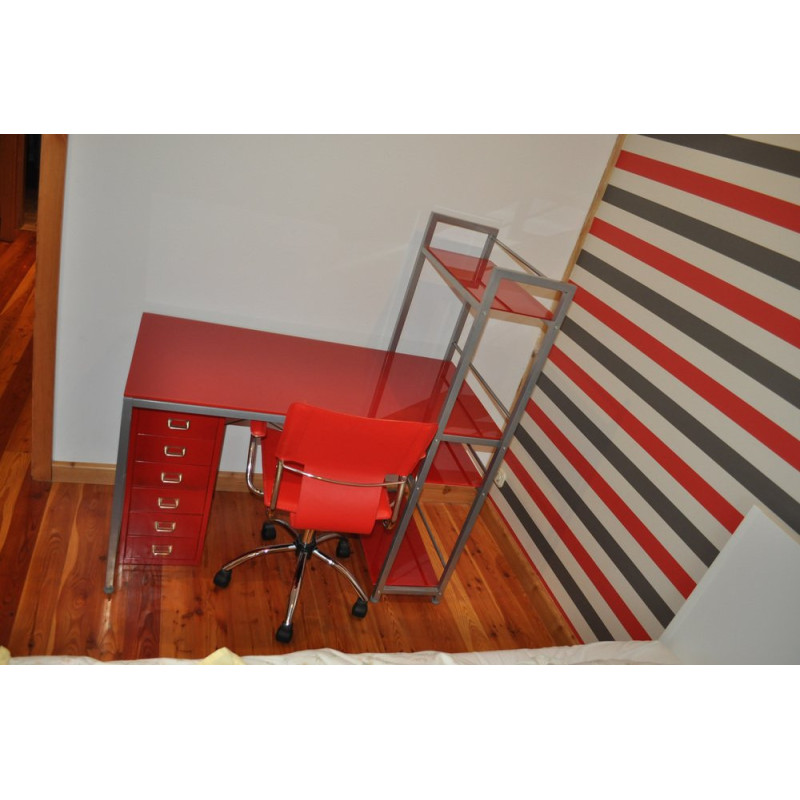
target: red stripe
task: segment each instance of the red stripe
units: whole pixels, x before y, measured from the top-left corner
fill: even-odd
[[[743,515],[647,427],[637,419],[582,369],[558,348],[553,346],[549,359],[566,375],[656,461],[730,532],[736,529]],[[577,295],[586,293],[582,289]]]
[[[541,490],[536,484],[510,449],[505,456],[505,462],[511,469],[526,491],[542,512],[560,539],[565,545],[631,637],[637,640],[646,640],[651,638],[635,617],[623,600]]]
[[[601,219],[595,218],[590,228],[591,234],[705,296],[717,303],[796,347],[800,347],[800,319],[673,255],[652,245]]]
[[[695,582],[673,557],[667,549],[647,528],[609,484],[538,406],[529,401],[527,408],[528,412],[533,420],[583,478],[591,489],[606,505],[664,574],[684,597],[688,597],[695,586]]]
[[[796,232],[800,232],[800,206],[790,202],[725,181],[623,150],[620,154],[616,166],[621,169],[651,179],[780,226]]]
[[[800,440],[694,365],[582,287],[576,294],[575,302],[613,330],[728,417],[781,458],[796,469],[800,469]]]

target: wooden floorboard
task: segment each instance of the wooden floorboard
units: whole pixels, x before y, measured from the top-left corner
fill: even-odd
[[[87,655],[103,660],[163,657],[199,658],[224,645],[240,655],[278,653],[326,646],[348,652],[381,652],[494,650],[576,643],[576,638],[558,612],[519,545],[490,508],[482,514],[441,603],[422,597],[388,596],[370,606],[366,619],[355,619],[349,612],[355,597],[340,576],[319,562],[313,563],[303,587],[291,645],[276,643],[274,633],[283,616],[295,560],[291,554],[275,555],[238,567],[227,590],[213,586],[213,576],[223,562],[259,544],[264,504],[245,492],[216,492],[202,562],[198,567],[119,566],[116,591],[108,597],[103,590],[113,487],[88,484],[35,482],[30,478],[30,368],[36,235],[25,231],[12,243],[0,247],[0,526],[0,641],[15,655]],[[462,502],[426,502],[425,510],[443,541],[454,535],[469,508]],[[362,554],[354,547],[350,566],[368,586]]]

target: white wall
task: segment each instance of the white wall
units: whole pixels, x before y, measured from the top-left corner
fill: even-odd
[[[149,311],[374,346],[386,344],[428,215],[433,208],[498,225],[502,240],[546,273],[561,277],[614,142],[614,135],[437,136],[73,136],[69,138],[59,303],[54,460],[112,464],[115,460],[122,395],[140,314]],[[229,432],[221,468],[241,470],[244,446],[242,429]],[[439,334],[434,325],[408,346],[417,349]],[[417,322],[439,318],[438,314],[422,313]],[[427,304],[440,302],[433,286]],[[493,369],[502,369],[503,358],[493,358]]]

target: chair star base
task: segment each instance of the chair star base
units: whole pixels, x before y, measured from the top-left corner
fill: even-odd
[[[276,538],[275,524],[287,529],[292,536],[292,541],[288,543],[273,544],[254,549],[243,554],[223,565],[214,576],[213,583],[220,588],[227,588],[230,582],[233,568],[259,557],[282,552],[294,552],[296,557],[296,566],[284,621],[276,631],[276,640],[282,643],[290,643],[293,633],[293,619],[297,606],[306,568],[309,558],[315,556],[344,576],[359,595],[350,611],[355,618],[364,618],[368,610],[368,597],[353,574],[339,561],[321,551],[318,545],[333,539],[337,540],[336,554],[340,559],[350,556],[350,546],[346,537],[337,533],[325,533],[319,536],[314,530],[306,530],[301,534],[281,520],[275,519],[266,521],[262,529],[262,539],[269,541]]]

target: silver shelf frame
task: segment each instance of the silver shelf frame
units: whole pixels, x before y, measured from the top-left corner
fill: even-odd
[[[373,589],[371,600],[376,603],[384,594],[430,595],[436,604],[441,600],[501,466],[575,293],[575,286],[567,282],[548,278],[511,249],[498,240],[499,229],[435,212],[430,217],[409,281],[389,346],[389,352],[396,352],[425,264],[431,265],[462,303],[444,358],[456,364],[455,376],[439,416],[437,431],[396,528],[394,536]],[[449,554],[443,561],[443,570],[436,585],[427,587],[390,585],[388,580],[412,516],[417,511],[420,495],[441,442],[453,442],[469,446],[487,446],[493,450],[465,521]],[[500,285],[505,280],[553,292],[557,298],[549,319],[540,320],[545,333],[533,351],[511,408],[507,410],[472,363],[492,313],[492,307]],[[431,251],[431,245],[439,225],[451,226],[482,234],[486,237],[479,259],[490,261],[494,248],[498,247],[517,263],[523,271],[494,265],[480,302],[456,281]],[[506,420],[499,439],[448,435],[446,427],[467,374],[473,374],[490,399],[497,404]],[[470,316],[474,317],[463,346],[459,345]],[[436,551],[441,555],[437,542],[433,542]]]

